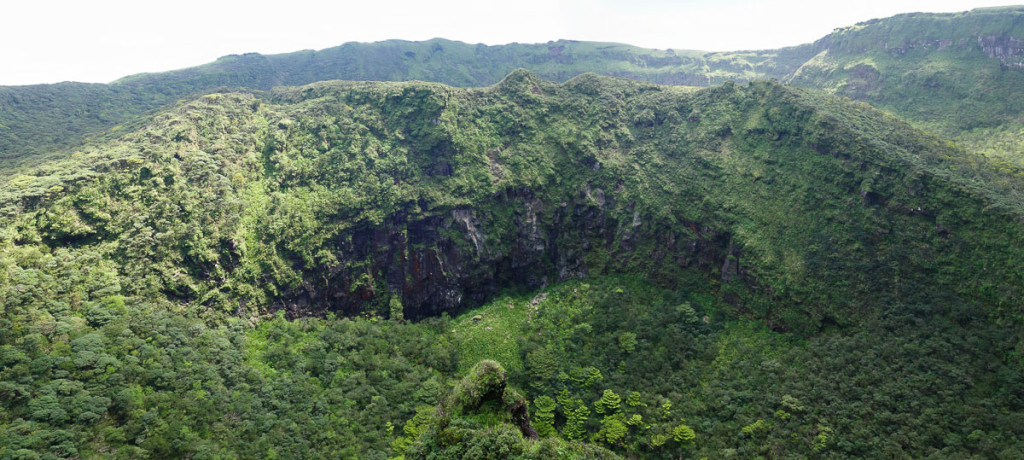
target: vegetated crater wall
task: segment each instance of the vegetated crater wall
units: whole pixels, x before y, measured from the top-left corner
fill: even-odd
[[[347,264],[322,269],[306,279],[325,279],[325,284],[306,282],[284,294],[275,307],[284,308],[289,316],[318,315],[331,310],[348,316],[368,312],[390,315],[391,296],[400,296],[404,317],[412,319],[457,312],[484,302],[500,290],[515,287],[538,289],[551,283],[589,276],[594,273],[617,273],[639,270],[667,282],[669,276],[691,268],[726,281],[745,273],[738,262],[739,251],[730,245],[730,235],[694,222],[675,227],[648,220],[634,205],[617,203],[616,193],[586,186],[573,196],[545,198],[528,189],[509,190],[482,206],[456,208],[414,221],[402,212],[391,216],[382,226],[358,229],[338,244]]]

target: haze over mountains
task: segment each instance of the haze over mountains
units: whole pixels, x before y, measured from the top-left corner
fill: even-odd
[[[908,14],[843,28],[812,44],[777,50],[716,53],[647,50],[616,44],[565,41],[489,47],[442,40],[381,42],[269,56],[246,54],[179,71],[131,76],[108,85],[70,83],[0,88],[0,433],[0,458],[169,457],[549,458],[900,457],[1016,458],[1024,455],[1024,251],[1023,106],[1024,6],[949,14]]]

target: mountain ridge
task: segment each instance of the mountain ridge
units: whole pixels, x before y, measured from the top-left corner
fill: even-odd
[[[772,50],[700,53],[695,51],[653,50],[624,45],[564,40],[542,44],[472,45],[443,39],[415,42],[393,40],[371,43],[350,43],[322,50],[266,55],[253,53],[225,56],[212,63],[174,71],[132,75],[103,86],[71,83],[0,88],[0,156],[10,163],[51,151],[68,149],[81,140],[188,95],[231,88],[269,89],[278,85],[300,85],[322,80],[435,81],[457,86],[489,86],[519,66],[530,69],[545,78],[560,82],[587,71],[672,85],[708,86],[730,80],[743,81],[772,78],[806,87],[822,89],[879,106],[977,150],[992,150],[994,154],[1020,164],[1015,148],[985,141],[970,130],[984,129],[1010,131],[998,138],[1012,144],[1012,134],[1024,127],[1024,107],[1000,96],[1023,81],[1020,71],[1003,72],[987,63],[989,59],[1012,60],[1024,55],[1013,40],[1024,36],[1019,25],[1024,10],[1015,7],[958,13],[901,15],[840,29],[814,43]],[[958,55],[955,48],[912,47],[900,36],[927,36],[928,43],[963,39],[965,34],[1000,38],[986,45],[970,43]],[[829,48],[849,50],[852,45],[874,54],[870,57],[836,52],[820,55]],[[873,35],[881,33],[896,41],[880,49]],[[950,78],[942,66],[951,66],[959,77]],[[936,89],[952,94],[933,101]],[[962,64],[927,64],[935,52],[937,61]],[[903,48],[898,61],[885,56]],[[32,100],[33,104],[21,104],[17,100]],[[935,68],[929,73],[913,70]]]
[[[401,293],[406,317],[419,318],[478,304],[509,284],[530,287],[613,269],[615,257],[639,271],[681,277],[691,265],[713,278],[745,280],[743,289],[726,289],[740,306],[767,292],[805,304],[813,298],[822,310],[811,316],[846,323],[851,292],[868,299],[886,279],[923,280],[917,268],[951,258],[977,259],[957,252],[991,251],[967,244],[959,228],[995,245],[1009,244],[1020,217],[1021,186],[979,160],[866,106],[765,81],[744,86],[729,83],[695,92],[589,74],[556,85],[520,69],[488,89],[459,89],[434,83],[324,82],[254,94],[213,94],[194,99],[126,137],[89,148],[77,157],[4,183],[3,214],[40,230],[35,238],[47,245],[101,247],[100,240],[131,245],[117,229],[129,224],[80,200],[89,195],[116,208],[138,206],[112,183],[142,181],[132,194],[166,189],[182,200],[195,200],[180,184],[215,187],[211,199],[187,207],[217,225],[204,231],[220,237],[215,241],[196,233],[196,248],[164,254],[168,265],[151,261],[162,272],[194,273],[167,284],[166,273],[145,275],[165,280],[156,291],[216,311],[237,309],[259,314],[276,304],[295,316],[321,314],[325,307],[350,315],[381,308],[391,293]],[[977,298],[987,284],[1012,288],[1012,283],[991,281],[1017,270],[1011,256],[1001,270],[960,264],[945,271],[969,270],[959,281],[942,276],[943,292]],[[854,261],[876,267],[875,257],[903,259],[896,274],[873,278],[848,292],[825,288]],[[908,242],[927,234],[929,241],[914,244],[947,249],[921,257],[890,248],[873,253],[894,231]],[[783,327],[805,323],[799,315],[786,319],[770,309],[758,314]],[[1012,290],[986,294],[1003,309],[1021,294]],[[821,207],[856,203],[860,211],[835,209],[824,221]],[[808,212],[782,219],[781,202]],[[848,255],[827,263],[827,252],[846,246]],[[152,209],[116,212],[124,217],[152,215]],[[364,159],[353,157],[352,148],[377,152]],[[151,222],[155,233],[172,232],[172,227]],[[253,233],[255,229],[278,228],[279,234]],[[662,208],[665,199],[678,201],[680,207]],[[682,205],[687,199],[701,204],[697,209]],[[281,215],[298,220],[282,227]],[[119,265],[139,267],[118,255]],[[820,275],[806,271],[812,261]],[[1019,316],[1013,308],[998,315]]]

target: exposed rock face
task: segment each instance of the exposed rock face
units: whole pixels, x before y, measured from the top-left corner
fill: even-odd
[[[1003,65],[1010,67],[1016,67],[1020,68],[1024,67],[1024,40],[1010,36],[979,36],[978,42],[985,54],[990,57],[998,58]]]
[[[1024,67],[1024,39],[1006,35],[981,35],[970,38],[926,38],[906,40],[896,43],[885,38],[878,40],[841,40],[843,33],[827,36],[817,41],[811,46],[815,54],[826,51],[832,54],[857,54],[869,52],[873,50],[885,50],[897,58],[913,50],[920,49],[935,51],[941,51],[952,48],[963,50],[976,50],[974,42],[989,58],[998,58],[1004,66],[1013,67]],[[953,35],[954,29],[947,32]]]
[[[572,199],[546,199],[529,190],[513,190],[478,208],[459,208],[417,220],[398,214],[379,227],[359,229],[339,245],[344,266],[324,267],[311,273],[301,287],[289,292],[278,306],[294,316],[323,314],[325,309],[352,316],[367,311],[386,315],[389,296],[400,294],[405,317],[414,319],[437,315],[443,312],[455,313],[484,302],[503,287],[520,286],[536,289],[553,282],[587,277],[590,273],[628,271],[631,263],[653,273],[695,268],[714,276],[725,269],[721,275],[725,281],[744,274],[733,260],[737,255],[729,246],[730,236],[693,223],[674,230],[668,225],[660,225],[631,206],[617,207],[615,193],[585,186]],[[515,210],[510,214],[494,210]]]

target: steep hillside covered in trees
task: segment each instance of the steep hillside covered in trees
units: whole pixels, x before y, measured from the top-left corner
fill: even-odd
[[[433,83],[329,82],[266,91],[216,93],[194,98],[75,149],[71,155],[22,169],[0,185],[1,394],[0,457],[117,455],[127,457],[418,456],[496,451],[520,457],[641,455],[647,457],[750,455],[1016,455],[1021,404],[1022,239],[1019,174],[863,104],[770,82],[686,89],[585,74],[558,85],[520,69],[490,88],[460,89]]]
[[[508,285],[533,287],[593,273],[628,271],[675,283],[694,274],[716,280],[741,305],[782,324],[849,323],[864,306],[883,299],[910,300],[945,294],[985,301],[1013,318],[1021,294],[1013,282],[1022,264],[1011,250],[1019,245],[1020,184],[992,165],[868,107],[770,83],[727,85],[696,92],[585,75],[558,86],[520,70],[490,89],[461,90],[427,83],[329,83],[259,94],[213,94],[159,115],[143,129],[10,179],[2,195],[12,241],[102,254],[138,282],[124,284],[139,294],[173,296],[202,310],[243,316],[284,308],[293,316],[329,310],[351,315],[367,311],[389,314],[389,298],[398,297],[407,317],[424,317],[477,304]]]

